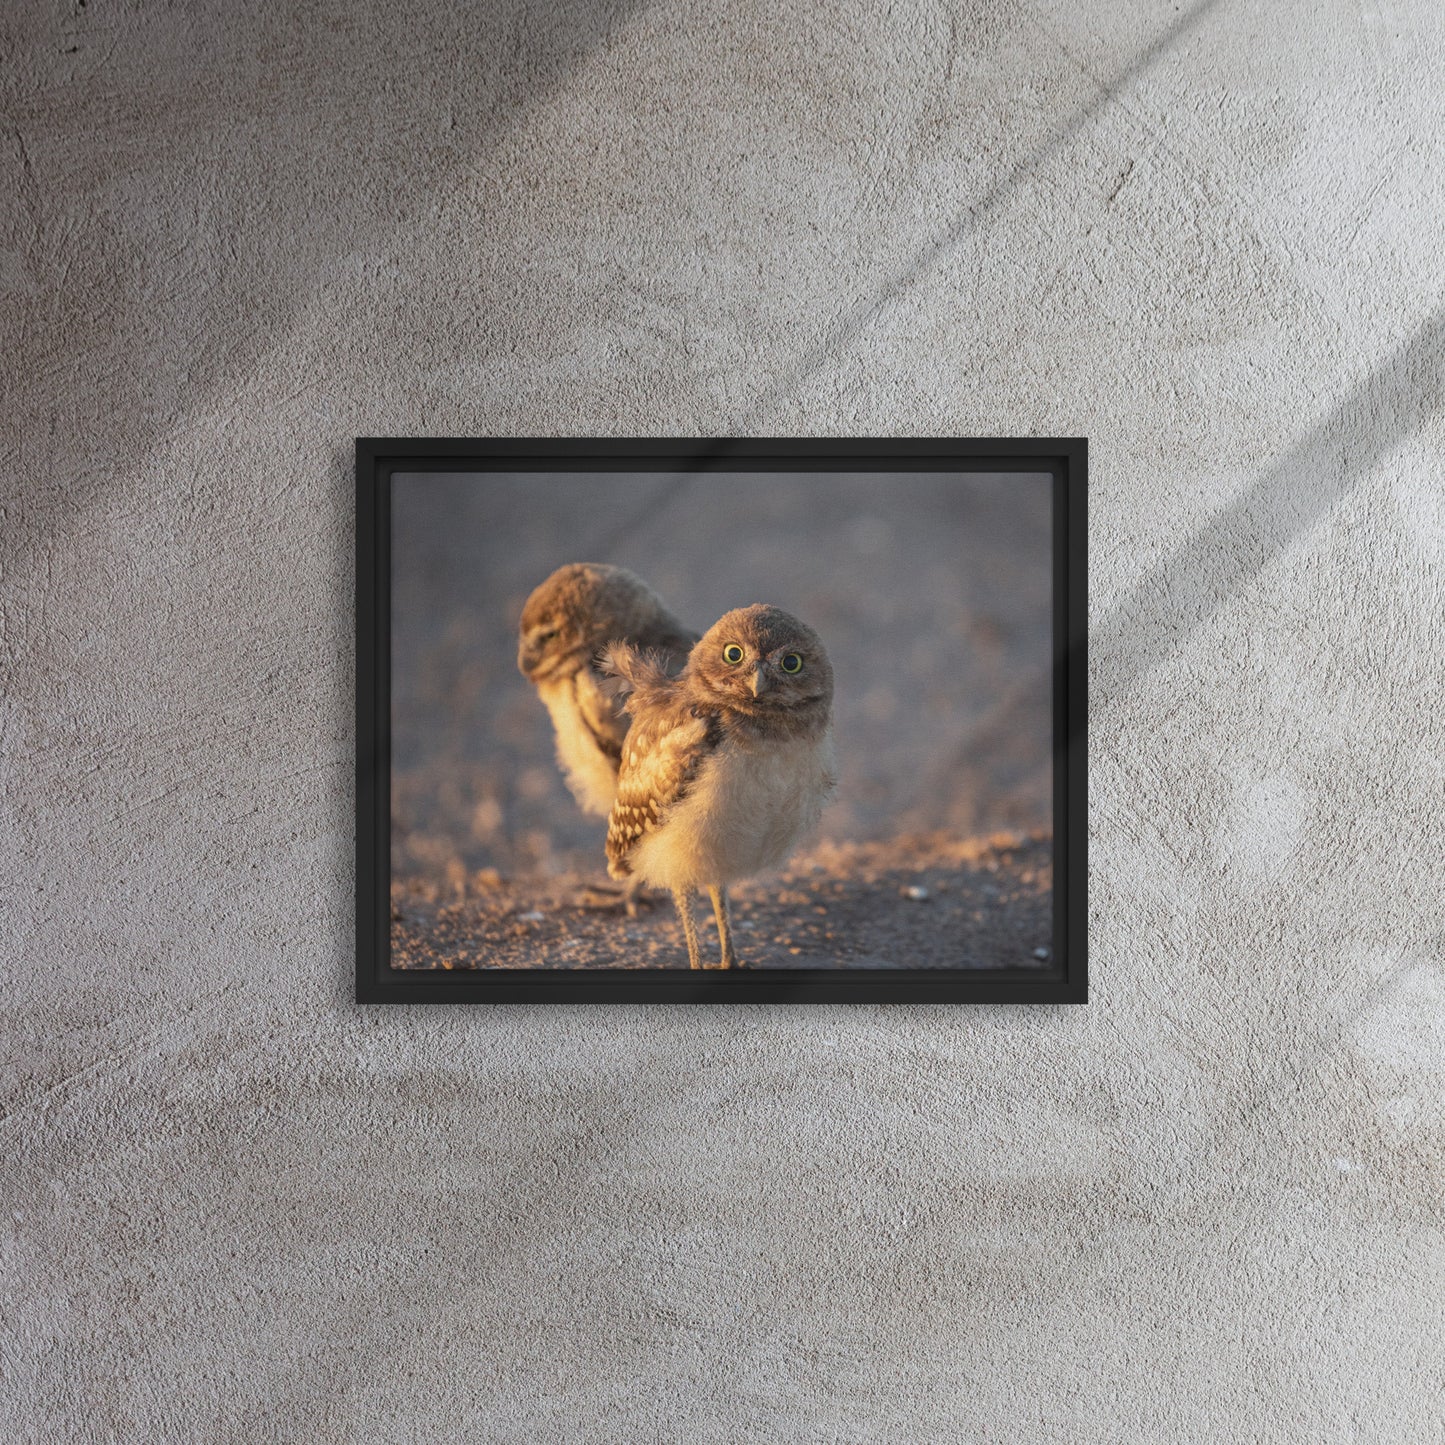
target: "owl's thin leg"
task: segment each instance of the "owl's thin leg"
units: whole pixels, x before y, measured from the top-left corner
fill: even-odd
[[[737,959],[734,950],[728,914],[728,903],[725,887],[710,885],[709,890],[717,923],[721,950],[721,968],[726,969],[737,966]]]
[[[691,891],[686,889],[676,889],[673,894],[677,910],[682,921],[688,949],[691,970],[702,968],[696,926],[692,910]]]

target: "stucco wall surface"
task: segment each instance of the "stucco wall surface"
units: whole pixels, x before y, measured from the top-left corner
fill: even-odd
[[[1427,1441],[1445,1438],[1445,1026],[1442,381],[1442,8],[1430,0],[900,4],[274,3],[11,0],[0,19],[3,491],[0,495],[0,1090],[0,1437],[17,1441]],[[356,434],[1086,434],[1092,439],[1092,1004],[1078,1009],[359,1010],[351,1004],[351,438]]]

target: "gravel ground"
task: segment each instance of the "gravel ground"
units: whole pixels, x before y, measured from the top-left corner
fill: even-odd
[[[744,966],[756,968],[880,968],[1048,966],[1052,851],[1047,837],[1003,834],[964,843],[939,835],[919,835],[884,843],[824,844],[797,858],[777,878],[750,880],[731,890],[735,943]],[[447,882],[416,876],[393,884],[392,962],[401,969],[687,967],[682,928],[669,898],[660,894],[634,918],[585,906],[579,900],[589,876],[571,872],[545,880],[508,878],[491,869],[469,874],[457,870]],[[705,958],[717,959],[716,929],[705,897],[698,909]]]

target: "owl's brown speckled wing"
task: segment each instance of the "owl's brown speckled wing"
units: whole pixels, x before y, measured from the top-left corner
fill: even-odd
[[[613,691],[593,666],[580,669],[573,680],[574,695],[580,719],[597,747],[611,762],[615,770],[619,766],[624,742],[629,730],[629,721]],[[680,671],[697,636],[679,628],[669,620],[655,620],[639,630],[630,643],[634,649],[645,653],[670,675]]]
[[[573,679],[574,697],[580,719],[598,749],[611,763],[614,769],[618,766],[629,724],[616,699],[608,694],[603,685],[603,680],[591,667],[581,669]]]
[[[663,823],[671,807],[685,796],[702,762],[716,747],[721,736],[715,721],[682,708],[648,709],[634,720],[624,746],[615,799],[609,819],[606,846],[609,874],[618,879],[631,874],[630,856],[640,839]]]

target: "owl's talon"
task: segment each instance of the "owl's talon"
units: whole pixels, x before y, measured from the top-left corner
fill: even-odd
[[[588,884],[579,889],[573,896],[573,906],[582,909],[606,912],[623,911],[629,919],[637,919],[640,909],[655,907],[655,899],[630,882],[614,886],[600,883]]]
[[[619,893],[613,894],[590,886],[578,890],[572,897],[573,906],[580,909],[610,912],[622,910],[627,906],[627,900]]]

